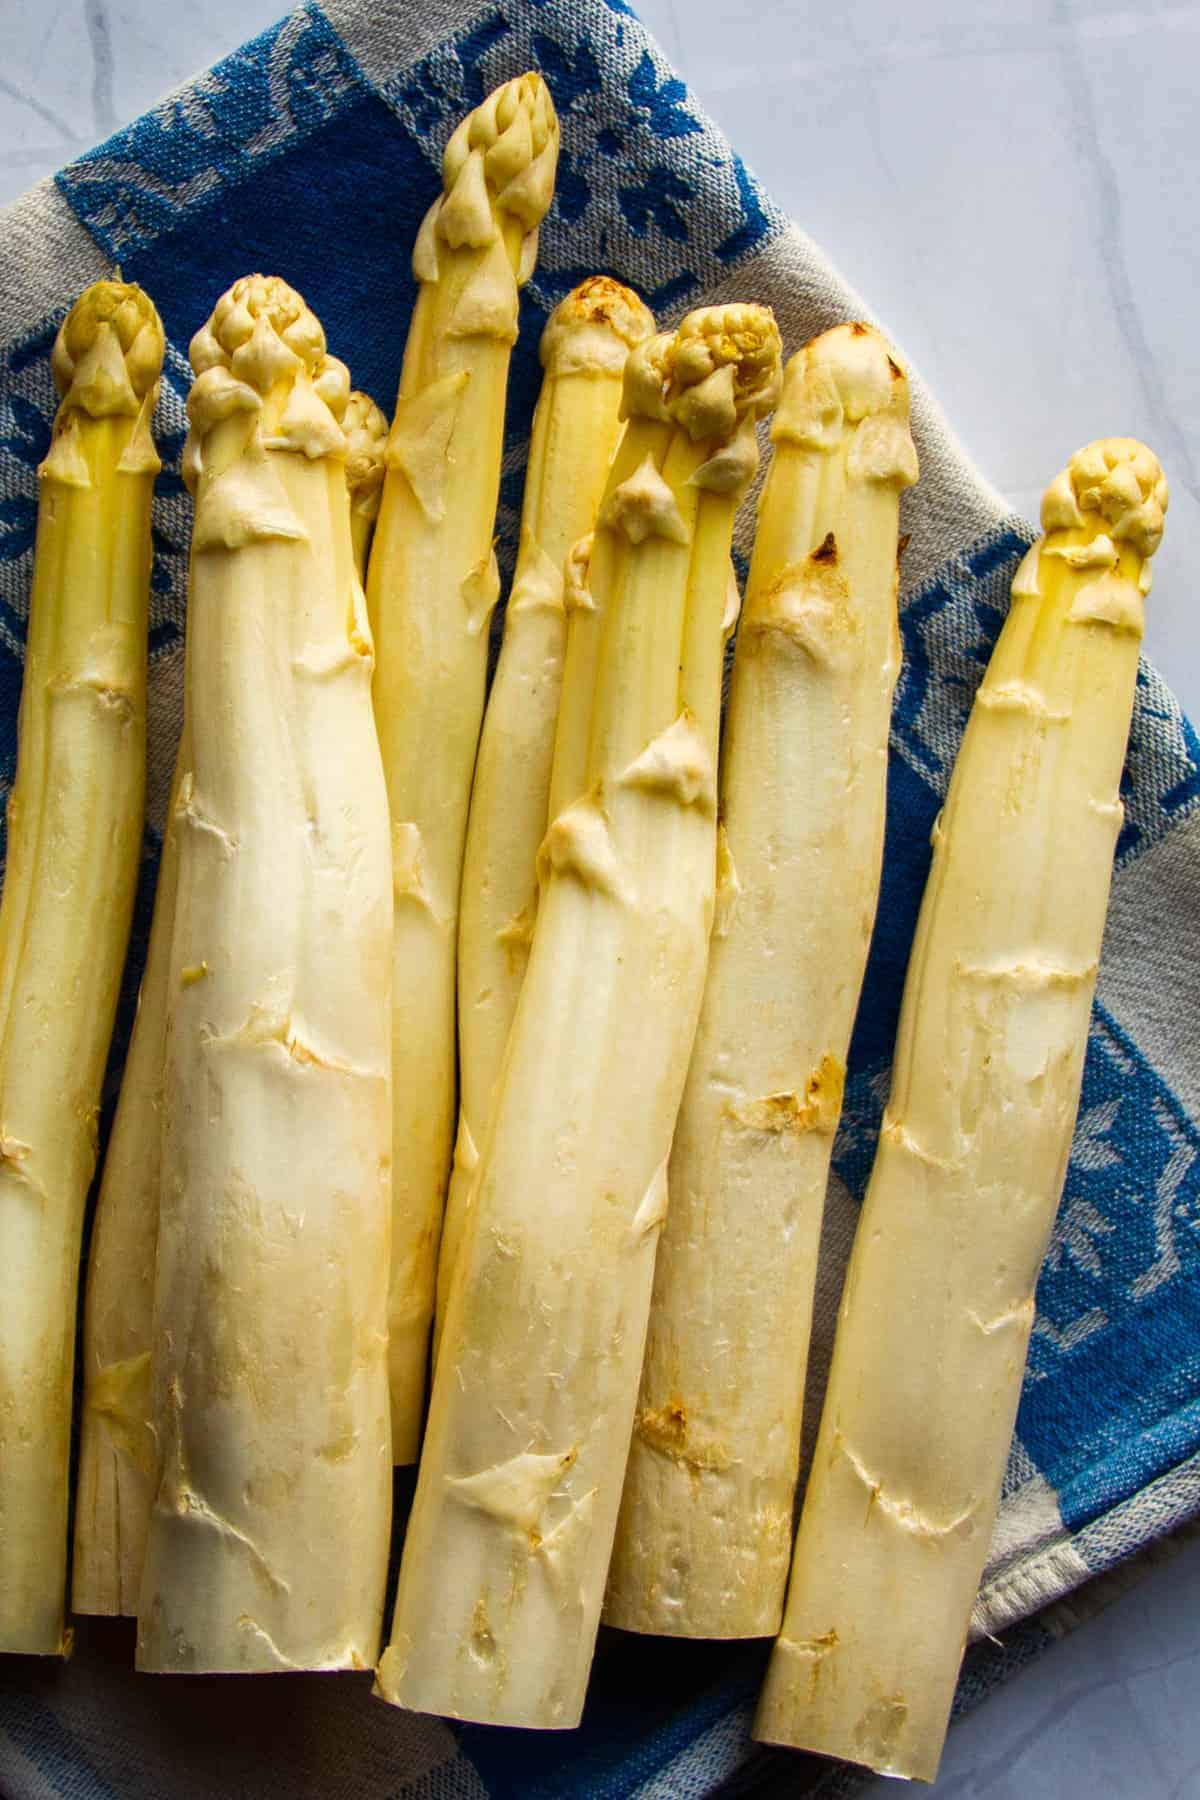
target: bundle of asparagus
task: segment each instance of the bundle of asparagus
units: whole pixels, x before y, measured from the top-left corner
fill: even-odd
[[[715,771],[730,538],[737,503],[758,462],[754,423],[775,404],[779,380],[779,337],[769,311],[743,306],[703,310],[631,352],[625,374],[626,431],[606,484],[589,569],[594,680],[568,678],[562,697],[553,786],[571,800],[552,822],[541,853],[543,881],[535,933],[449,1298],[413,1512],[406,1537],[390,1647],[380,1663],[379,1692],[397,1705],[499,1723],[562,1728],[578,1721],[593,1649],[635,1402],[658,1230],[665,1210],[665,1166],[701,998],[715,874]]]
[[[150,432],[164,350],[162,325],[148,296],[131,284],[103,281],[84,291],[55,339],[52,368],[61,398],[49,453],[39,472],[41,488],[18,743],[17,779],[9,801],[7,866],[0,917],[0,1651],[52,1654],[63,1651],[72,1380],[79,1259],[85,1202],[95,1165],[100,1098],[134,901],[143,827],[151,497],[159,462]]]
[[[161,856],[147,959],[98,1197],[88,1269],[83,1349],[84,1387],[76,1493],[72,1595],[74,1610],[87,1614],[136,1614],[156,1473],[150,1377],[155,1259],[158,1233],[161,1135],[168,983],[178,870],[180,779],[193,763],[186,728],[179,747]],[[386,419],[369,395],[351,392],[342,418],[354,561],[361,584],[382,486]]]
[[[721,785],[727,906],[714,934],[700,1025],[671,1155],[668,1214],[659,1247],[645,1363],[604,1616],[627,1629],[701,1637],[767,1636],[778,1630],[788,1568],[805,1373],[823,1205],[846,1059],[873,921],[883,847],[888,730],[899,653],[896,608],[899,493],[916,475],[905,378],[878,332],[857,323],[826,332],[790,361],[772,431],[775,457],[763,495],[725,725]]]
[[[295,292],[273,277],[237,281],[193,341],[186,474],[195,496],[185,736],[188,757],[176,794],[177,869],[168,977],[160,1207],[154,1303],[153,1414],[159,1468],[139,1600],[138,1667],[158,1671],[369,1667],[378,1649],[392,1492],[386,1365],[386,1274],[390,1219],[390,873],[386,790],[370,704],[372,646],[353,555],[342,427],[349,385],[345,367],[326,354],[320,325]]]
[[[992,1532],[1033,1317],[1035,1282],[1065,1178],[1122,805],[1117,798],[1136,680],[1150,560],[1160,540],[1168,492],[1156,459],[1139,443],[1114,438],[1081,450],[1045,494],[1041,537],[1016,573],[1011,609],[976,697],[941,819],[906,985],[889,1103],[844,1292],[828,1389],[795,1551],[783,1628],[773,1653],[756,1725],[757,1736],[866,1763],[882,1772],[931,1780],[936,1774],[970,1615]]]
[[[464,863],[458,949],[460,1118],[438,1270],[438,1336],[494,1089],[522,982],[537,904],[536,854],[545,833],[566,634],[567,607],[582,593],[578,580],[566,581],[568,552],[579,571],[620,429],[619,407],[627,352],[653,332],[653,316],[632,291],[606,277],[592,277],[568,294],[551,316],[541,337],[543,383],[531,433],[518,560],[474,775]]]
[[[414,1461],[419,1444],[443,1202],[449,1173],[455,1101],[455,954],[461,870],[472,775],[484,703],[489,617],[500,587],[492,543],[500,474],[507,371],[518,327],[518,290],[535,266],[538,227],[553,195],[559,127],[541,76],[529,73],[498,88],[453,132],[443,158],[444,190],[422,224],[412,261],[420,288],[408,339],[367,586],[378,651],[375,706],[391,809],[394,868],[394,1215],[389,1317],[393,1452],[398,1462]]]
[[[607,1617],[655,1633],[767,1635],[780,1623],[822,1198],[878,885],[896,622],[898,495],[916,476],[906,379],[869,327],[847,325],[812,342],[789,366],[735,661],[717,826],[715,777],[735,509],[757,465],[756,422],[772,411],[781,345],[763,308],[727,306],[661,334],[634,293],[595,276],[547,322],[514,592],[477,763],[489,618],[498,579],[491,547],[518,289],[533,271],[559,128],[539,77],[501,86],[457,128],[413,256],[420,285],[391,432],[357,393],[304,301],[280,280],[235,283],[194,340],[185,473],[196,501],[184,720],[140,1004],[100,1197],[86,1307],[74,1599],[80,1610],[139,1613],[138,1667],[150,1670],[364,1669],[377,1658],[395,1455],[416,1456],[455,1094],[455,981],[463,1087],[454,1175],[438,1277],[440,1343],[429,1426],[378,1690],[386,1700],[459,1718],[566,1728],[578,1720],[607,1577]],[[936,832],[905,999],[894,1084],[843,1302],[829,1389],[758,1732],[931,1779],[988,1542],[1033,1314],[1034,1280],[1066,1169],[1120,806],[1116,796],[1166,486],[1154,457],[1126,439],[1091,445],[1049,490]],[[43,479],[0,953],[0,1649],[55,1653],[63,1628],[71,1363],[82,1210],[136,876],[143,801],[151,431],[164,334],[148,298],[123,282],[98,283],[63,327],[53,358],[62,401]]]

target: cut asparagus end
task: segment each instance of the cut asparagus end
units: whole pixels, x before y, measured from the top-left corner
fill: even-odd
[[[783,1626],[772,1656],[754,1730],[760,1738],[861,1762],[880,1772],[931,1781],[936,1776],[971,1614],[994,1527],[1034,1314],[1036,1284],[1070,1156],[1121,808],[1119,790],[1136,682],[1150,561],[1161,538],[1168,491],[1156,459],[1139,444],[1115,438],[1082,449],[1046,492],[1042,535],[1013,578],[1013,601],[969,717],[940,821],[906,981],[889,1100],[846,1281],[820,1431],[798,1531]]]
[[[0,1651],[56,1655],[70,1644],[63,1626],[72,1381],[80,1249],[85,1201],[94,1167],[100,1094],[126,949],[141,845],[145,775],[145,693],[153,479],[160,465],[150,431],[164,348],[162,325],[148,296],[130,283],[103,281],[90,287],[73,306],[57,336],[51,364],[61,400],[40,478],[41,494],[0,929],[0,1280]]]

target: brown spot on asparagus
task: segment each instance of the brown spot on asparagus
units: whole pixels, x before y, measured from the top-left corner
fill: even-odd
[[[826,535],[819,546],[811,554],[811,560],[816,563],[831,565],[836,565],[838,558],[836,539],[832,529]]]
[[[731,1467],[732,1458],[721,1445],[698,1442],[689,1432],[688,1412],[684,1401],[677,1396],[670,1398],[662,1408],[642,1408],[636,1416],[635,1429],[637,1436],[651,1449],[698,1474],[703,1471],[720,1471]]]
[[[751,1130],[773,1134],[791,1133],[800,1134],[810,1131],[833,1132],[840,1115],[844,1085],[844,1067],[834,1056],[826,1054],[808,1078],[802,1099],[794,1092],[784,1092],[741,1103],[731,1102],[728,1107],[729,1115],[739,1124]]]

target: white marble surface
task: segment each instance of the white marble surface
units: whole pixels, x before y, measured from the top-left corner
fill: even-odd
[[[1135,433],[1159,450],[1172,484],[1172,509],[1150,609],[1149,648],[1195,717],[1200,717],[1200,637],[1194,573],[1200,560],[1200,336],[1195,305],[1200,286],[1200,4],[1104,0],[911,0],[905,8],[879,0],[839,7],[726,0],[640,0],[640,10],[681,70],[772,192],[855,282],[939,395],[953,425],[993,483],[1026,512],[1069,451],[1098,434]],[[1191,1800],[1200,1790],[1200,1543],[1011,1684],[953,1733],[936,1793],[962,1800]],[[286,0],[0,0],[0,201],[11,197],[274,19]]]

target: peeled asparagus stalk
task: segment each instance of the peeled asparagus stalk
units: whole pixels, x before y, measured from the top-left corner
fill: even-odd
[[[639,1631],[712,1638],[770,1636],[779,1628],[790,1554],[804,1384],[823,1207],[850,1039],[875,912],[883,845],[890,708],[899,655],[896,607],[899,493],[917,477],[905,378],[878,333],[858,323],[825,332],[790,361],[773,427],[774,459],[764,492],[734,665],[722,758],[724,916],[714,932],[701,1018],[669,1165],[670,1206],[659,1246],[644,1370],[603,1616],[612,1624]]]
[[[460,1107],[458,1135],[439,1258],[437,1336],[441,1330],[452,1270],[496,1082],[527,961],[537,903],[536,857],[548,824],[548,801],[567,626],[564,572],[569,553],[580,565],[621,428],[618,414],[627,352],[653,332],[653,317],[633,291],[601,275],[576,287],[553,312],[540,340],[544,380],[533,420],[518,559],[475,769],[463,872],[458,952]]]
[[[99,1193],[89,1261],[84,1338],[84,1397],[76,1494],[72,1595],[73,1609],[86,1614],[135,1614],[156,1481],[150,1374],[155,1257],[158,1231],[160,1156],[168,979],[178,866],[177,802],[180,782],[192,766],[186,729],[179,746],[160,863],[146,965]],[[353,554],[360,583],[365,577],[367,552],[379,505],[388,422],[366,393],[351,392],[343,416]]]
[[[54,343],[53,370],[61,398],[50,451],[43,465],[25,672],[19,722],[17,779],[9,803],[8,859],[0,918],[0,1651],[55,1655],[65,1650],[68,1478],[77,1291],[84,1208],[95,1165],[100,1098],[132,914],[143,829],[151,500],[159,462],[150,433],[164,349],[162,325],[150,300],[135,286],[104,280],[84,291]]]
[[[365,392],[356,389],[350,393],[342,420],[346,441],[346,478],[349,495],[353,554],[360,581],[365,583],[369,548],[379,513],[384,478],[388,423],[384,413]]]
[[[591,1661],[636,1397],[657,1238],[666,1203],[664,1170],[701,999],[715,876],[715,772],[730,538],[736,506],[758,460],[753,421],[773,406],[779,386],[779,336],[768,310],[734,305],[690,314],[674,338],[655,337],[631,353],[626,374],[627,431],[616,455],[597,522],[590,580],[603,631],[585,731],[563,713],[555,760],[587,745],[574,802],[552,822],[541,855],[543,881],[535,933],[450,1296],[412,1516],[407,1531],[390,1646],[379,1667],[379,1693],[397,1705],[492,1723],[562,1729],[578,1722]]]
[[[484,703],[489,619],[500,585],[492,544],[500,475],[508,365],[518,329],[518,290],[535,266],[538,226],[552,198],[559,130],[548,91],[538,74],[526,74],[499,87],[458,126],[444,151],[444,192],[424,218],[412,260],[420,288],[408,339],[367,586],[376,647],[375,707],[391,806],[395,876],[394,975],[394,1216],[389,1314],[393,1452],[398,1463],[415,1461],[420,1438],[442,1212],[449,1172],[455,1109],[455,960],[461,871],[472,775]]]
[[[161,1461],[139,1601],[138,1667],[156,1672],[363,1668],[376,1659],[388,1549],[391,1476],[386,1360],[386,1277],[390,1222],[390,866],[386,790],[370,704],[372,649],[352,548],[341,417],[349,388],[345,367],[326,355],[320,324],[285,283],[256,276],[237,282],[193,341],[186,473],[195,495],[186,707],[191,756],[177,795],[178,877],[170,963],[153,1366],[154,1427]]]
[[[150,1374],[169,966],[178,872],[179,831],[176,812],[180,782],[191,766],[186,726],[178,752],[160,861],[147,959],[98,1197],[88,1265],[83,1350],[83,1400],[75,1506],[72,1604],[77,1613],[135,1615],[156,1478]]]
[[[1011,610],[977,695],[934,840],[934,856],[909,967],[890,1100],[848,1274],[822,1421],[798,1536],[782,1633],[772,1655],[755,1729],[759,1738],[853,1759],[887,1774],[935,1778],[970,1616],[991,1537],[1032,1322],[1036,1278],[1064,1181],[1078,1099],[1121,806],[1118,791],[1137,673],[1150,559],[1160,540],[1168,492],[1156,459],[1140,444],[1117,438],[1081,450],[1045,494],[1042,537],[1016,573]]]

